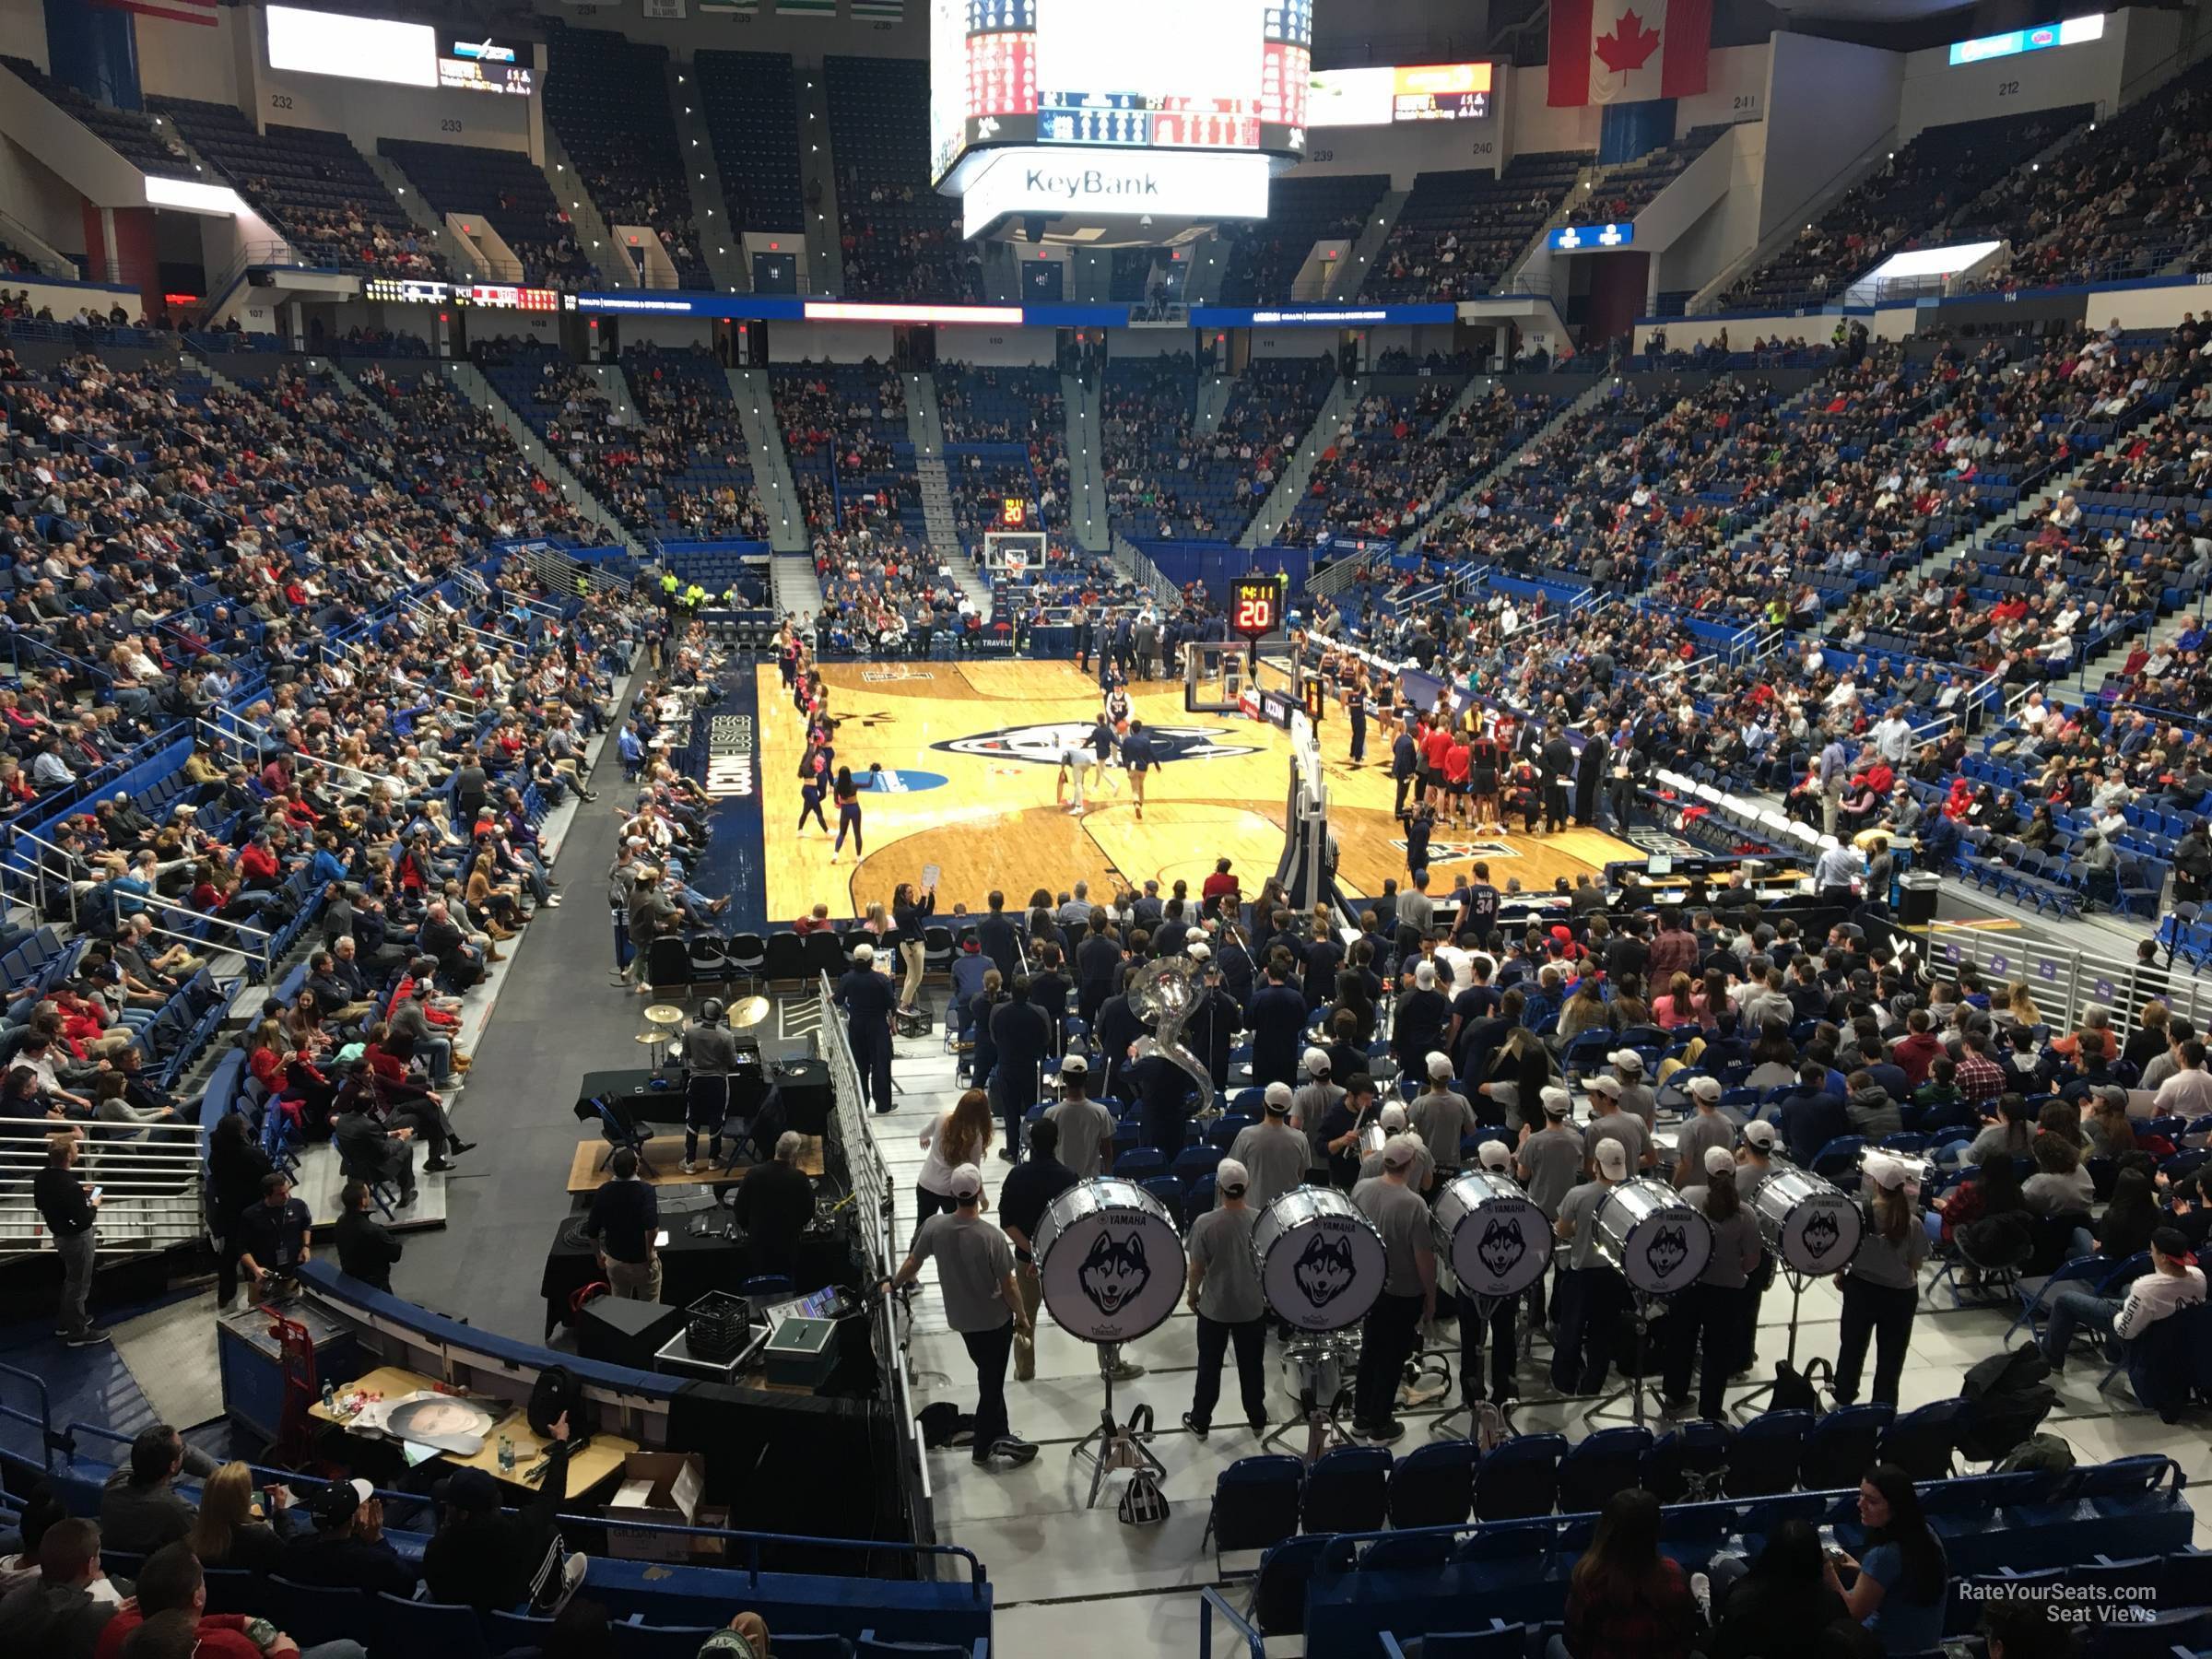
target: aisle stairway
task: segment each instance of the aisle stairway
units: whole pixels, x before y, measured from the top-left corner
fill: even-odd
[[[776,418],[766,370],[732,368],[724,371],[736,405],[753,467],[754,481],[770,524],[771,547],[779,553],[807,550],[809,540],[788,456]]]

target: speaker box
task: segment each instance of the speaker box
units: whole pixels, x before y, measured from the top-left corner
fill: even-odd
[[[775,1084],[781,1093],[788,1128],[801,1134],[818,1136],[825,1135],[831,1104],[831,1089],[828,1064],[820,1059],[806,1058],[782,1062],[775,1069]]]
[[[577,1322],[579,1352],[585,1359],[649,1371],[654,1369],[654,1354],[684,1327],[684,1310],[657,1303],[604,1296],[585,1305]]]

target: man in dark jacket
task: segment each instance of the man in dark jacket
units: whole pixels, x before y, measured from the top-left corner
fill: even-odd
[[[748,1238],[748,1270],[753,1276],[794,1275],[801,1236],[816,1211],[813,1182],[798,1168],[805,1139],[795,1132],[786,1131],[777,1139],[772,1159],[752,1167],[739,1186],[732,1216]]]
[[[1050,1048],[1050,1032],[1043,1014],[1030,1002],[1030,982],[1026,975],[1017,975],[1009,984],[1007,1000],[993,1010],[991,1033],[997,1058],[992,1080],[1006,1124],[1006,1136],[999,1155],[1004,1161],[1018,1161],[1025,1115],[1039,1099],[1041,1087],[1040,1067]]]
[[[1075,949],[1075,964],[1078,984],[1078,1011],[1087,1024],[1094,1024],[1100,1008],[1112,994],[1116,973],[1122,962],[1123,946],[1108,930],[1109,916],[1103,908],[1095,908],[1088,916],[1088,931]]]
[[[1010,982],[1019,970],[1018,931],[1014,921],[1004,913],[1004,893],[994,889],[988,896],[989,912],[976,924],[976,932],[981,949],[1001,973],[1003,982]]]
[[[565,1412],[550,1428],[547,1471],[530,1508],[512,1512],[502,1509],[498,1484],[481,1469],[463,1468],[432,1489],[443,1507],[441,1525],[423,1551],[423,1576],[433,1601],[471,1606],[478,1611],[556,1609],[567,1592],[582,1581],[587,1562],[582,1555],[570,1556],[559,1572],[547,1571],[558,1530],[554,1521],[565,1499],[571,1430]]]
[[[849,1040],[855,1065],[873,1096],[874,1110],[880,1113],[894,1111],[891,1074],[892,1042],[891,1020],[897,994],[889,978],[874,971],[874,947],[864,944],[853,947],[852,967],[838,981],[834,1001],[847,1014]]]
[[[89,1521],[67,1518],[50,1526],[38,1546],[38,1575],[0,1600],[0,1652],[48,1659],[91,1659],[102,1630],[116,1610],[116,1602],[95,1598],[92,1588],[101,1577],[100,1528]]]
[[[381,1503],[368,1480],[338,1480],[313,1492],[303,1505],[313,1523],[312,1531],[291,1539],[286,1553],[282,1576],[296,1583],[329,1588],[357,1588],[412,1598],[418,1577],[382,1534]]]
[[[1542,795],[1546,833],[1556,833],[1566,829],[1569,816],[1569,782],[1575,768],[1575,754],[1563,731],[1555,731],[1539,750],[1538,763],[1542,777]]]
[[[1270,959],[1265,966],[1265,982],[1253,995],[1248,1021],[1253,1034],[1253,1083],[1262,1088],[1275,1080],[1296,1085],[1298,1056],[1309,1011],[1303,993],[1288,982],[1288,973],[1281,962]]]
[[[390,1268],[402,1258],[402,1245],[370,1214],[370,1191],[364,1183],[355,1181],[347,1182],[341,1191],[341,1214],[335,1227],[335,1244],[340,1269],[350,1277],[386,1293],[391,1293]]]

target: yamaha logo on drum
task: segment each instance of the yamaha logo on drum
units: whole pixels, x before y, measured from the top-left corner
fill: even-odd
[[[1293,1265],[1293,1278],[1298,1288],[1314,1309],[1324,1308],[1342,1295],[1352,1282],[1356,1269],[1352,1245],[1348,1236],[1315,1233]]]
[[[1088,1252],[1077,1267],[1077,1282],[1085,1297],[1108,1318],[1117,1316],[1125,1305],[1141,1295],[1152,1277],[1141,1234],[1134,1232],[1119,1237],[1102,1230],[1094,1239]]]
[[[1518,1218],[1497,1217],[1489,1219],[1477,1243],[1477,1258],[1495,1279],[1504,1281],[1526,1253],[1528,1243]]]

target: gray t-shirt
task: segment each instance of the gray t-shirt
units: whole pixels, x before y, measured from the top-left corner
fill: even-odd
[[[1583,1162],[1583,1137],[1577,1130],[1559,1123],[1531,1134],[1517,1152],[1517,1168],[1530,1198],[1547,1218],[1557,1220],[1560,1206],[1575,1184]]]
[[[1586,1155],[1594,1161],[1600,1144],[1608,1139],[1618,1140],[1626,1148],[1629,1176],[1632,1179],[1641,1167],[1644,1153],[1650,1142],[1650,1133],[1640,1117],[1624,1111],[1618,1111],[1600,1116],[1594,1116],[1583,1133]]]
[[[1870,1284],[1895,1288],[1916,1288],[1919,1270],[1930,1252],[1930,1241],[1916,1214],[1900,1241],[1894,1242],[1883,1235],[1870,1203],[1865,1206],[1867,1219],[1862,1244],[1849,1269],[1850,1275]]]
[[[1429,1207],[1412,1189],[1379,1177],[1359,1182],[1352,1190],[1352,1201],[1381,1231],[1387,1250],[1384,1292],[1398,1297],[1421,1295],[1424,1288],[1418,1265],[1418,1254],[1434,1251]]]
[[[1260,1318],[1265,1311],[1252,1240],[1258,1215],[1249,1206],[1240,1209],[1220,1207],[1207,1212],[1193,1224],[1186,1241],[1190,1260],[1205,1269],[1199,1291],[1198,1313],[1218,1323],[1242,1323]]]
[[[1435,1162],[1427,1147],[1417,1139],[1415,1143],[1416,1160],[1407,1183],[1415,1192],[1429,1194],[1436,1171]],[[1380,1176],[1383,1170],[1382,1152],[1379,1148],[1362,1158],[1358,1173],[1360,1181]]]
[[[999,1228],[976,1216],[941,1212],[929,1218],[915,1235],[913,1254],[936,1260],[947,1322],[951,1329],[960,1333],[991,1331],[1007,1323],[1012,1316],[1002,1294],[1003,1282],[1014,1268],[1012,1245]]]
[[[685,1064],[689,1071],[704,1075],[726,1077],[737,1067],[738,1051],[734,1033],[724,1026],[694,1023],[685,1035]]]
[[[1701,1110],[1682,1121],[1676,1136],[1676,1167],[1683,1185],[1703,1185],[1706,1177],[1705,1154],[1713,1147],[1733,1149],[1737,1133],[1734,1123],[1717,1110],[1710,1112]]]
[[[1762,1246],[1755,1216],[1740,1201],[1736,1211],[1725,1220],[1712,1219],[1712,1251],[1697,1282],[1716,1288],[1735,1289],[1744,1288],[1760,1258]],[[1682,1190],[1683,1200],[1702,1214],[1708,1214],[1710,1187],[1700,1184]]]
[[[1234,1138],[1229,1156],[1245,1166],[1251,1179],[1246,1201],[1253,1209],[1261,1209],[1283,1194],[1304,1184],[1311,1163],[1308,1136],[1279,1120],[1266,1120],[1245,1126]]]
[[[1112,1113],[1093,1100],[1063,1100],[1046,1110],[1044,1121],[1053,1124],[1059,1135],[1057,1159],[1081,1180],[1088,1180],[1101,1174],[1101,1147],[1112,1139],[1116,1124]]]
[[[1648,1131],[1655,1127],[1656,1107],[1656,1091],[1648,1085],[1640,1082],[1626,1084],[1619,1098],[1619,1108],[1623,1112],[1634,1114],[1641,1119]]]
[[[1408,1110],[1409,1125],[1424,1141],[1435,1166],[1454,1172],[1461,1166],[1460,1147],[1463,1137],[1476,1129],[1477,1122],[1469,1100],[1458,1093],[1450,1091],[1424,1093],[1414,1100]]]
[[[1598,1249],[1594,1216],[1598,1207],[1612,1189],[1602,1181],[1593,1181],[1575,1187],[1561,1204],[1559,1219],[1572,1225],[1569,1266],[1575,1269],[1606,1267],[1610,1265]]]

